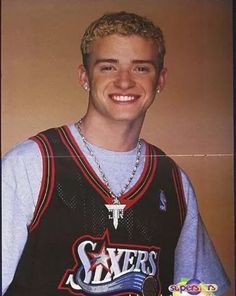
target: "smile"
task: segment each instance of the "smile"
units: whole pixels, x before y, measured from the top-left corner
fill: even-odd
[[[119,102],[128,102],[136,100],[138,97],[133,95],[111,95],[110,98],[111,96],[112,100]]]

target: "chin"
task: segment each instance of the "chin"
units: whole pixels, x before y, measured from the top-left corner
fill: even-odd
[[[138,115],[130,114],[131,113],[127,114],[120,114],[112,116],[109,117],[115,121],[117,121],[122,122],[120,121],[133,122],[143,120],[144,116],[145,115],[139,116],[141,115],[136,116]]]

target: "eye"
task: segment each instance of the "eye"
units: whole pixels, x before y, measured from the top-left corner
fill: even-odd
[[[141,74],[149,73],[150,71],[150,67],[142,65],[140,66],[135,67],[134,71]]]
[[[104,72],[111,72],[116,70],[116,68],[112,65],[102,65],[100,68],[101,71]]]

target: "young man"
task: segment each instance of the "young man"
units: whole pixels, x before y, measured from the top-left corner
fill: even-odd
[[[162,91],[165,85],[167,71],[164,67],[165,44],[161,30],[150,21],[135,14],[122,12],[105,15],[91,24],[84,34],[81,45],[83,64],[79,68],[79,79],[82,86],[88,93],[89,99],[88,108],[84,117],[75,124],[45,131],[16,146],[4,159],[3,191],[3,295],[32,296],[71,295],[170,295],[172,290],[170,286],[184,278],[191,280],[188,287],[197,289],[199,281],[212,285],[211,289],[216,290],[215,295],[222,295],[228,287],[229,283],[200,218],[193,190],[186,175],[161,150],[139,138],[146,112],[151,105],[156,95]]]

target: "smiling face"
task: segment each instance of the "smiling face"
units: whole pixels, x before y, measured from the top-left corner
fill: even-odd
[[[157,89],[162,90],[164,86],[166,73],[166,69],[158,70],[157,55],[158,55],[156,46],[152,41],[136,35],[124,36],[115,34],[100,38],[93,42],[90,52],[88,69],[87,72],[82,64],[79,68],[79,72],[80,82],[82,86],[89,85],[90,90],[89,97],[89,103],[87,116],[95,116],[110,120],[135,122],[136,121],[142,122],[146,112],[152,103],[156,95]]]

